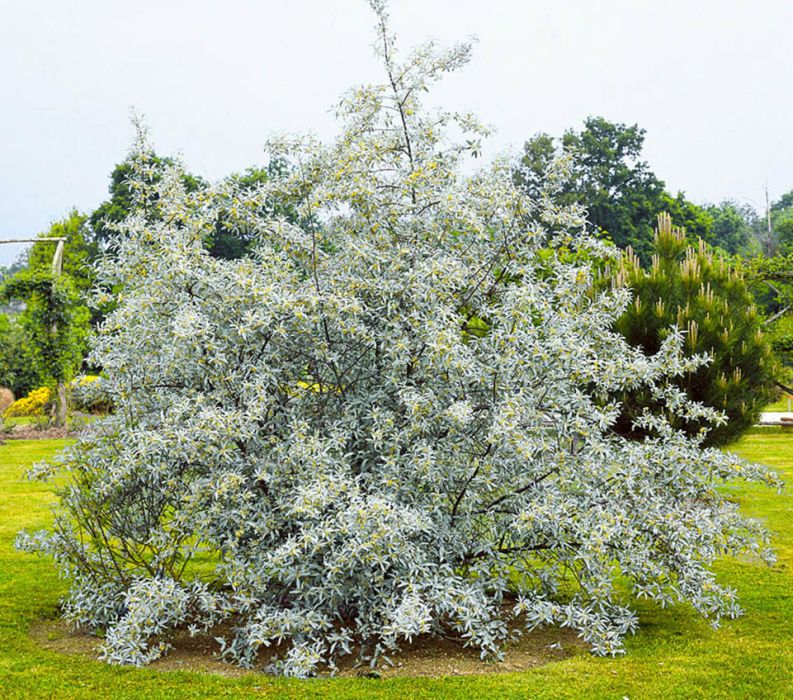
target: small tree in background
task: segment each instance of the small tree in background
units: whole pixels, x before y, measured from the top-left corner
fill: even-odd
[[[776,358],[780,361],[781,369],[779,387],[790,394],[793,386],[793,252],[786,255],[765,256],[761,255],[741,261],[745,276],[752,285],[755,298],[764,303],[768,319],[765,326]]]
[[[708,444],[721,445],[733,440],[756,422],[763,407],[774,398],[777,367],[747,284],[739,270],[707,249],[702,240],[696,248],[687,243],[684,229],[673,227],[668,214],[658,216],[651,266],[644,268],[629,248],[610,280],[616,285],[629,287],[635,295],[632,302],[616,323],[616,327],[629,343],[651,355],[659,352],[674,327],[685,333],[684,351],[690,356],[708,355],[711,361],[679,376],[674,382],[691,398],[726,414],[727,422],[711,429],[706,438]],[[624,434],[637,435],[635,421],[647,408],[655,413],[664,412],[666,407],[645,390],[621,394],[622,411],[615,428]],[[676,421],[676,425],[694,435],[707,425],[698,420]]]
[[[31,390],[43,384],[37,370],[34,349],[31,344],[31,338],[22,319],[19,314],[10,315],[0,314],[0,387],[6,387],[12,391],[17,398],[23,396]]]
[[[609,122],[604,117],[587,117],[581,131],[569,129],[557,140],[547,134],[538,134],[525,143],[522,157],[514,172],[515,183],[530,197],[537,197],[560,148],[573,155],[569,175],[560,186],[556,201],[570,204],[575,203],[585,208],[588,221],[596,231],[604,234],[621,249],[630,246],[640,260],[649,262],[652,250],[653,220],[660,212],[667,211],[676,224],[684,227],[690,237],[703,239],[732,253],[739,252],[747,242],[748,225],[739,218],[745,212],[732,207],[731,212],[738,217],[738,221],[721,216],[718,229],[713,225],[729,203],[724,203],[718,207],[702,207],[688,200],[682,191],[673,196],[664,190],[665,185],[653,172],[647,162],[641,159],[646,131],[638,126]],[[744,228],[733,230],[742,223]]]
[[[147,155],[147,168],[145,173],[135,173],[133,164],[129,158],[116,165],[111,173],[108,189],[110,198],[99,205],[90,215],[90,223],[96,245],[105,249],[111,244],[117,232],[117,225],[124,221],[135,206],[139,215],[144,214],[153,219],[159,215],[156,189],[152,187],[147,188],[150,199],[143,201],[140,196],[140,191],[135,191],[136,183],[156,184],[160,177],[164,168],[175,163],[172,158],[162,158],[151,150]],[[188,191],[194,191],[206,185],[204,179],[186,172],[182,172],[183,184]]]
[[[3,320],[0,330],[7,329],[0,338],[0,382],[12,388],[18,397],[45,385],[54,390],[53,395],[58,397],[58,405],[54,415],[59,423],[65,418],[65,384],[77,374],[87,353],[91,316],[85,296],[93,284],[94,274],[91,263],[97,254],[86,225],[87,217],[73,210],[69,215],[54,223],[41,237],[62,237],[66,239],[56,277],[53,270],[53,258],[56,248],[52,241],[36,242],[26,254],[20,269],[5,279],[0,287],[0,300],[24,302],[23,310]]]
[[[603,117],[589,116],[580,132],[569,128],[558,140],[547,134],[537,134],[524,144],[524,153],[514,173],[516,183],[531,197],[537,197],[543,187],[560,148],[573,154],[569,176],[561,184],[557,197],[559,202],[578,204],[586,208],[588,220],[596,232],[607,233],[610,240],[620,247],[633,246],[642,258],[648,253],[653,228],[648,222],[664,205],[664,184],[652,171],[646,161],[641,160],[645,131],[638,126],[610,122]]]
[[[25,355],[30,364],[31,374],[39,386],[48,386],[53,389],[54,402],[52,416],[56,424],[62,424],[66,417],[65,384],[76,376],[82,364],[90,332],[90,315],[87,308],[79,303],[78,296],[68,276],[55,277],[49,272],[26,270],[15,275],[0,288],[0,296],[8,300],[24,300],[26,307],[18,319],[18,331],[22,331]],[[14,344],[1,344],[0,351],[14,351]],[[14,363],[10,362],[10,371],[15,367]],[[28,387],[19,387],[23,392]]]
[[[469,44],[441,51],[427,44],[399,62],[382,2],[375,2],[385,82],[352,90],[338,109],[344,125],[335,143],[278,140],[271,150],[294,165],[287,176],[242,189],[229,181],[190,192],[177,165],[151,179],[150,149],[142,138],[132,162],[136,202],[158,201],[162,215],[153,221],[134,207],[99,275],[103,288],[122,290],[93,351],[116,413],[98,422],[52,465],[35,470],[44,479],[60,465],[65,483],[53,531],[21,536],[20,545],[53,555],[72,584],[64,613],[76,623],[106,630],[103,654],[112,663],[143,664],[163,654],[176,627],[202,633],[219,625],[224,656],[248,667],[270,646],[281,644],[272,671],[303,677],[349,653],[372,665],[419,634],[452,635],[486,655],[499,655],[513,625],[565,624],[577,629],[599,655],[621,653],[623,637],[636,627],[631,594],[668,604],[686,601],[714,623],[740,613],[732,590],[716,582],[710,567],[716,557],[740,551],[768,556],[766,533],[723,498],[716,486],[724,479],[743,478],[774,483],[774,475],[701,443],[675,427],[679,418],[719,421],[713,410],[690,402],[669,378],[695,369],[703,359],[684,357],[682,334],[671,332],[654,355],[646,356],[612,329],[631,297],[624,287],[591,293],[593,270],[618,252],[583,234],[581,219],[552,200],[557,169],[533,202],[514,186],[510,164],[503,162],[465,176],[460,161],[477,151],[485,130],[472,115],[423,111],[419,99],[429,85],[469,60]],[[643,387],[668,410],[636,417],[647,436],[637,441],[613,435],[619,408],[609,397]],[[258,234],[252,255],[234,260],[212,258],[203,244],[220,216]],[[293,221],[267,207],[270,201],[298,202],[300,216]],[[466,319],[482,319],[474,333]]]

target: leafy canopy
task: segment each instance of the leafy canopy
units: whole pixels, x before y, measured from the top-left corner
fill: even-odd
[[[549,170],[561,150],[574,155],[569,176],[561,187],[558,201],[583,207],[593,228],[623,249],[630,246],[642,262],[649,263],[653,244],[653,222],[659,213],[668,212],[676,225],[684,228],[692,241],[701,239],[730,253],[744,252],[752,243],[757,217],[751,208],[727,201],[720,204],[703,207],[688,200],[682,192],[674,196],[665,191],[665,186],[641,156],[646,132],[638,126],[610,122],[603,117],[589,116],[580,132],[569,128],[558,140],[546,133],[537,134],[525,143],[523,154],[514,174],[516,183],[531,197],[536,198],[541,191]]]
[[[155,186],[166,168],[176,165],[172,158],[158,156],[150,146],[145,174],[136,174],[134,155],[117,165],[112,172],[109,189],[110,199],[102,203],[91,215],[90,220],[96,245],[105,249],[111,248],[121,223],[137,208],[138,213],[144,212],[149,221],[157,221],[162,215],[161,203]],[[236,260],[249,254],[256,237],[255,231],[246,226],[242,220],[226,211],[219,211],[213,226],[207,227],[203,243],[213,257]],[[243,173],[230,175],[228,179],[243,193],[261,186],[270,179],[283,176],[287,165],[282,159],[275,158],[265,167],[250,167]],[[293,205],[287,202],[276,202],[267,200],[262,203],[261,216],[282,216],[291,220],[297,216]],[[208,186],[201,177],[182,171],[182,184],[188,192],[195,192]],[[143,180],[148,186],[148,197],[144,202],[136,192],[136,177]],[[232,210],[236,205],[232,197],[229,205]]]
[[[631,126],[609,122],[602,117],[587,117],[582,131],[567,130],[560,139],[561,148],[573,154],[571,173],[560,194],[561,201],[580,204],[586,208],[589,222],[599,231],[605,232],[618,247],[633,246],[643,258],[647,252],[652,236],[651,221],[661,208],[661,201],[664,194],[664,183],[655,176],[646,161],[640,160],[645,132],[636,125]],[[516,181],[532,197],[537,197],[547,176],[548,169],[557,157],[557,141],[547,134],[539,134],[526,143],[522,160],[515,173]]]

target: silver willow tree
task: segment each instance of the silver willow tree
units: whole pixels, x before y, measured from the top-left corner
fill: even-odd
[[[115,252],[100,267],[101,284],[122,290],[97,339],[93,361],[105,368],[104,390],[117,408],[51,464],[36,468],[39,478],[61,473],[60,504],[52,531],[20,536],[20,546],[51,554],[72,584],[64,615],[77,624],[106,630],[103,656],[112,663],[144,664],[166,651],[170,632],[183,626],[198,634],[222,628],[224,656],[248,667],[271,644],[280,650],[269,670],[294,676],[308,676],[348,653],[373,664],[421,633],[453,635],[495,657],[514,630],[559,623],[578,630],[596,654],[615,654],[637,621],[628,604],[634,595],[665,603],[687,602],[714,622],[739,613],[733,591],[716,583],[709,565],[720,555],[747,551],[769,558],[766,533],[718,493],[720,481],[736,478],[774,482],[776,477],[670,427],[669,415],[720,422],[724,418],[686,399],[668,380],[706,359],[683,360],[680,333],[672,332],[657,355],[646,357],[611,329],[631,297],[626,289],[591,291],[592,269],[616,252],[585,235],[579,214],[553,205],[554,172],[540,201],[528,201],[512,184],[510,163],[499,162],[470,176],[460,171],[487,131],[470,115],[422,110],[418,98],[433,81],[469,60],[468,44],[441,51],[427,44],[398,62],[383,6],[374,1],[386,83],[352,90],[340,104],[341,136],[329,147],[307,140],[273,141],[271,153],[293,164],[288,174],[245,192],[226,182],[187,193],[178,165],[153,178],[144,140],[133,152],[138,209],[121,225]],[[642,385],[665,403],[666,414],[639,416],[648,437],[630,442],[610,430],[620,410],[607,398]],[[253,258],[229,261],[210,258],[201,242],[220,216],[259,238]],[[271,217],[272,200],[296,203],[299,224]]]

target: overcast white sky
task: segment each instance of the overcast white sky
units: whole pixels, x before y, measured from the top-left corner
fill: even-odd
[[[347,86],[381,79],[371,51],[373,19],[363,0],[0,0],[0,239],[34,235],[74,207],[89,212],[106,197],[109,172],[125,155],[132,136],[129,107],[145,113],[158,153],[181,153],[192,171],[213,179],[262,161],[262,144],[272,131],[313,131],[328,139],[336,132],[330,109]],[[683,190],[698,203],[736,197],[762,207],[766,179],[772,198],[793,188],[793,0],[391,0],[392,22],[403,48],[430,37],[447,42],[473,35],[479,38],[473,61],[466,70],[446,81],[433,100],[451,108],[471,109],[497,129],[485,156],[519,146],[538,130],[558,134],[592,114],[646,128],[645,157],[671,191]],[[0,264],[8,263],[19,252],[11,245],[0,246]]]

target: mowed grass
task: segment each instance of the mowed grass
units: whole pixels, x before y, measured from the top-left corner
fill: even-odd
[[[788,412],[793,406],[793,397],[783,396],[775,402],[766,406],[763,410],[769,412]]]
[[[31,623],[54,616],[66,585],[56,576],[51,562],[13,550],[13,540],[19,529],[46,526],[50,519],[51,489],[23,479],[24,472],[33,462],[49,457],[66,443],[60,440],[34,441],[10,441],[0,447],[0,698],[213,698],[217,697],[352,698],[739,698],[793,698],[793,493],[778,494],[761,486],[729,485],[730,496],[739,500],[746,512],[763,519],[774,533],[779,562],[771,568],[753,561],[726,560],[718,564],[719,579],[737,587],[746,615],[715,630],[687,608],[660,609],[646,601],[638,605],[642,626],[637,635],[629,640],[627,656],[606,660],[581,654],[522,673],[435,678],[281,680],[259,675],[231,678],[199,673],[116,668],[79,656],[66,656],[40,648],[27,634]],[[793,432],[768,428],[753,430],[732,448],[742,456],[775,467],[789,483],[793,480]]]
[[[12,417],[8,417],[3,419],[4,426],[12,427],[18,425],[34,425],[39,422],[43,424],[46,419],[42,417],[22,416],[16,416]]]

